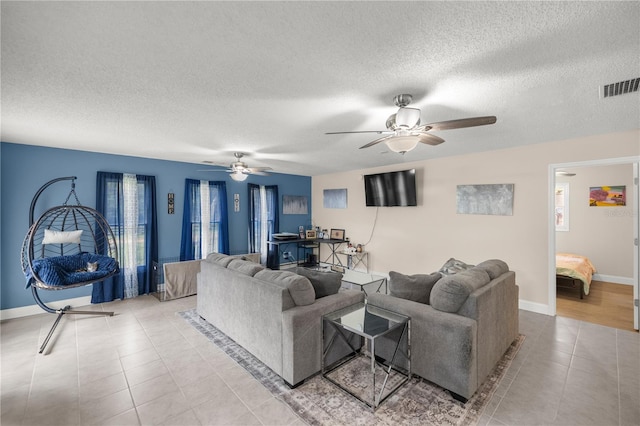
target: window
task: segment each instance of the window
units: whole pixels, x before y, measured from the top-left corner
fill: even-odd
[[[556,231],[569,231],[569,183],[556,183],[555,188],[555,227]]]
[[[273,262],[278,254],[277,249],[273,250],[267,243],[273,233],[278,232],[279,224],[278,187],[249,184],[249,251],[252,253],[261,253],[261,263],[266,263],[268,267],[274,266]]]
[[[152,280],[153,262],[158,260],[155,196],[155,177],[132,174],[97,172],[97,190],[96,209],[103,214],[115,234],[119,251],[120,272],[115,279],[94,285],[92,303],[100,303],[118,298],[127,298],[155,291]]]
[[[210,252],[229,253],[226,182],[203,181],[186,179],[181,248],[180,255],[181,260],[193,260],[205,258]]]

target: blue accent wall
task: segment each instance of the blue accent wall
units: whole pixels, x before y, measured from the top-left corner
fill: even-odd
[[[50,180],[65,176],[77,176],[76,191],[81,204],[95,208],[96,186],[96,172],[101,171],[121,172],[156,176],[159,243],[159,258],[179,257],[184,196],[184,183],[186,178],[226,181],[229,213],[230,254],[246,253],[248,246],[248,195],[247,182],[262,185],[278,185],[280,200],[280,232],[297,232],[299,224],[308,227],[311,223],[311,177],[274,173],[269,176],[250,176],[243,182],[234,182],[225,172],[197,172],[208,167],[204,165],[89,152],[84,151],[50,148],[1,142],[0,147],[1,226],[0,267],[0,309],[16,308],[35,304],[30,291],[25,289],[25,281],[21,266],[21,247],[29,225],[29,206],[37,190]],[[35,214],[35,220],[47,209],[62,204],[69,193],[71,181],[61,181],[47,188],[38,199]],[[282,215],[282,199],[282,195],[294,195],[307,196],[309,211],[307,215]],[[39,291],[40,295],[45,302],[91,295],[91,286],[59,291]],[[175,214],[170,215],[167,211],[167,193],[175,193]],[[233,212],[233,196],[237,193],[240,197],[240,212]],[[233,161],[228,158],[207,158],[217,162]]]

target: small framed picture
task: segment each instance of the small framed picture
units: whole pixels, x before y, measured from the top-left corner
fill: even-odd
[[[345,230],[343,229],[331,229],[330,232],[330,237],[331,239],[340,240],[344,240],[345,234]]]
[[[306,239],[316,239],[317,235],[315,230],[306,230]]]

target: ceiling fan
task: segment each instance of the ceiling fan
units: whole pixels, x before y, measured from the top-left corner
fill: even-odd
[[[330,132],[325,134],[373,133],[386,135],[359,148],[367,148],[384,141],[390,150],[403,154],[415,148],[419,142],[430,145],[439,145],[445,140],[428,132],[432,130],[446,130],[494,124],[496,120],[496,116],[484,116],[438,122],[420,125],[420,109],[406,107],[412,102],[412,94],[401,94],[394,97],[394,104],[399,107],[398,112],[389,116],[386,122],[387,130],[371,131]]]
[[[235,152],[234,155],[236,161],[231,163],[226,171],[230,172],[231,178],[236,181],[244,181],[248,176],[250,174],[265,176],[270,175],[264,171],[272,169],[269,167],[248,167],[247,164],[242,161],[241,160],[244,154],[240,152]],[[223,171],[221,170],[205,170],[208,171]]]

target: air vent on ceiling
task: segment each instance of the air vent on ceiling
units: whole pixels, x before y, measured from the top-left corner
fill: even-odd
[[[630,93],[637,92],[639,89],[640,81],[640,77],[632,79],[609,84],[601,86],[601,98],[606,98],[620,95]]]

